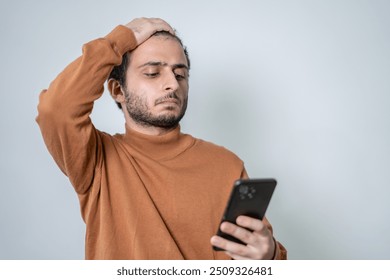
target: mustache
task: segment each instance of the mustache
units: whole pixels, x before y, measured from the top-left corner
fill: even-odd
[[[168,99],[175,99],[179,101],[180,103],[180,101],[179,97],[178,97],[176,92],[171,92],[164,96],[157,99],[156,98],[155,105],[157,105],[163,102]]]

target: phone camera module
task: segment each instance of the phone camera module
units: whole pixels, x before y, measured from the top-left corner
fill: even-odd
[[[241,185],[243,186],[240,186],[239,190],[240,194],[244,195],[248,194],[249,188],[249,187],[245,185]]]
[[[241,200],[245,200],[247,197],[249,191],[249,187],[245,185],[242,185],[240,186],[238,192],[239,190],[240,198]]]
[[[239,187],[239,192],[241,200],[250,199],[254,198],[256,191],[254,187],[250,186],[243,185]]]

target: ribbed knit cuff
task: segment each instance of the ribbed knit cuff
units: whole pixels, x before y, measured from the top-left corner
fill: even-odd
[[[274,255],[272,259],[275,260],[286,260],[287,258],[287,252],[285,248],[278,242],[277,242],[274,237],[275,246],[275,250]]]
[[[136,48],[137,44],[136,39],[132,30],[127,27],[123,25],[119,25],[114,29],[107,35],[106,34],[105,38],[108,39],[112,46],[115,51],[121,56],[127,52],[132,50]]]

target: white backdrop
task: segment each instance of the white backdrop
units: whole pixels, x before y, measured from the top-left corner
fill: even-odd
[[[229,148],[243,159],[251,177],[275,177],[279,184],[267,214],[274,227],[276,238],[286,246],[291,259],[390,259],[390,187],[390,78],[390,2],[377,0],[340,0],[174,1],[92,1],[42,1],[1,1],[0,8],[0,92],[1,96],[0,109],[0,259],[84,259],[84,225],[81,218],[77,198],[67,179],[59,170],[45,148],[35,119],[38,95],[68,63],[80,55],[82,44],[105,35],[118,24],[124,24],[136,17],[162,17],[175,27],[189,49],[192,62],[189,108],[182,124],[183,131]],[[112,133],[124,131],[123,116],[106,93],[96,104],[92,119],[98,128]]]

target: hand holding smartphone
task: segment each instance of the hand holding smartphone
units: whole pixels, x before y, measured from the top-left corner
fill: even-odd
[[[242,215],[262,220],[270,202],[273,193],[277,183],[275,179],[240,179],[234,183],[232,192],[223,216],[220,223],[227,221],[236,224],[236,220],[238,216]],[[217,235],[234,242],[244,244],[243,242],[230,235],[223,232],[218,228]],[[213,250],[219,251],[223,249],[213,246]]]

